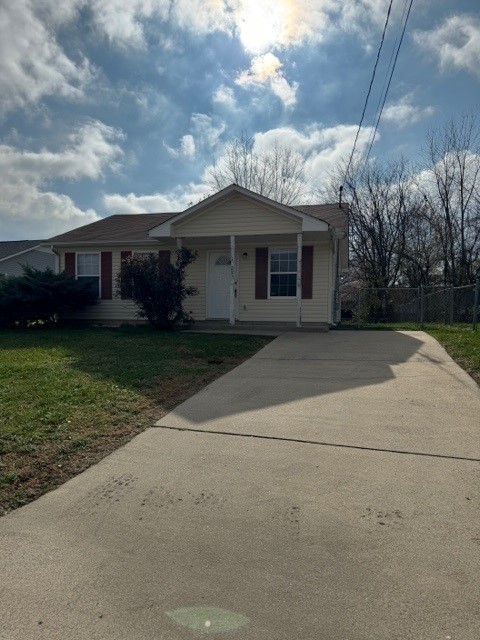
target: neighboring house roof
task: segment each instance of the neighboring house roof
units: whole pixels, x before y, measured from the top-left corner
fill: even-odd
[[[20,254],[24,253],[39,246],[45,241],[41,240],[20,240],[18,241],[0,241],[0,261],[8,259]]]
[[[227,196],[234,192],[254,197],[260,201],[274,205],[288,213],[295,215],[306,215],[334,227],[340,231],[348,232],[348,207],[344,204],[342,209],[336,204],[296,205],[286,206],[254,193],[237,185],[231,185],[226,188],[184,211],[164,213],[116,214],[70,231],[50,238],[47,243],[93,243],[152,242],[152,236],[149,235],[149,231],[172,219],[197,210],[216,202],[219,198]]]

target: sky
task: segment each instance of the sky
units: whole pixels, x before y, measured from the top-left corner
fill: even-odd
[[[333,166],[351,153],[390,0],[60,0],[0,0],[0,240],[46,238],[114,213],[180,211],[212,192],[206,183],[209,167],[223,159],[226,144],[244,133],[253,138],[257,151],[265,150],[277,142],[305,156],[307,180],[312,193],[323,187]],[[480,103],[480,12],[477,0],[415,0],[372,154],[382,161],[402,155],[420,164],[427,132],[460,113],[477,111]],[[391,52],[399,31],[405,0],[393,0],[392,12],[374,87],[357,147],[359,154],[366,148]]]

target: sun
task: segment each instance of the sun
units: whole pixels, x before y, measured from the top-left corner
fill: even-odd
[[[276,45],[282,44],[287,25],[286,22],[287,16],[286,5],[285,1],[279,0],[244,0],[237,24],[240,39],[246,51],[255,54],[263,53]]]

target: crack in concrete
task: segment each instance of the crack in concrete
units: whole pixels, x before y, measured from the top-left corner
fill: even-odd
[[[366,446],[327,442],[297,438],[291,438],[279,436],[273,436],[243,433],[237,433],[218,430],[208,430],[198,429],[191,427],[179,427],[157,424],[152,427],[155,428],[184,432],[188,432],[204,434],[211,434],[246,438],[250,438],[276,441],[289,442],[335,448],[342,448],[366,451],[395,454],[400,455],[407,455],[461,461],[476,462],[480,462],[480,458],[474,458],[463,456],[452,455],[423,452],[373,447]]]

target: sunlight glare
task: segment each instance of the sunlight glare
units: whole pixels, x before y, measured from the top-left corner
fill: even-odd
[[[283,43],[283,39],[286,29],[287,9],[285,0],[245,0],[238,23],[239,33],[240,39],[245,49],[250,52],[256,54],[263,53],[273,46]]]

